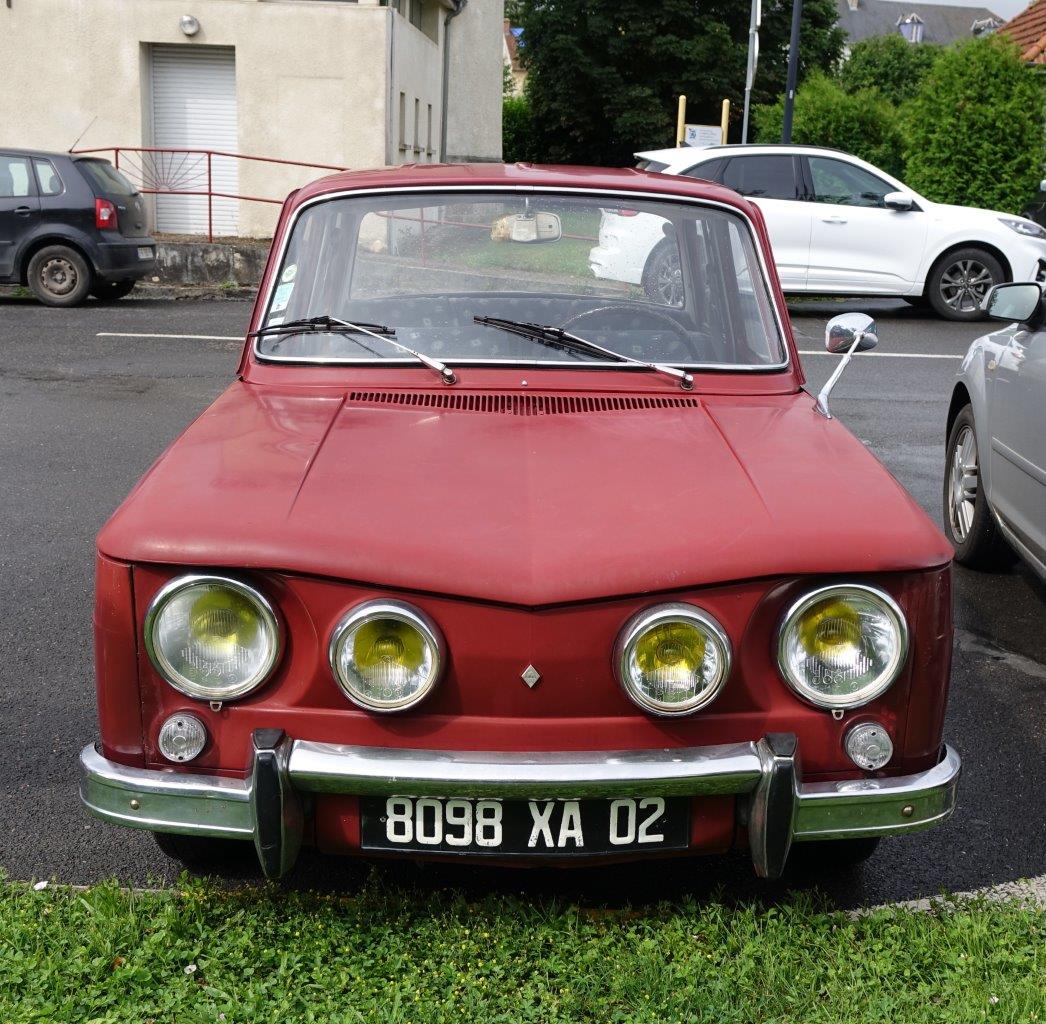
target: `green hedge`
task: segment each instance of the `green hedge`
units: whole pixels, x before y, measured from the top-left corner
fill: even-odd
[[[907,184],[934,201],[1018,212],[1036,189],[1046,158],[1044,143],[1044,92],[1033,71],[1021,61],[1017,47],[997,36],[981,40],[972,40],[944,51],[927,76],[915,98],[905,108],[904,125]]]
[[[893,106],[873,90],[846,91],[839,83],[821,74],[812,74],[798,92],[794,112],[792,142],[798,144],[829,146],[851,153],[876,165],[893,174],[900,174],[903,169],[901,158],[903,142],[898,114]],[[755,108],[754,121],[757,142],[778,142],[782,138],[783,100],[775,104]]]

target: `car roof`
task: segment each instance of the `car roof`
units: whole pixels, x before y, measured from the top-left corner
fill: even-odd
[[[786,151],[795,153],[816,152],[828,152],[855,159],[851,154],[836,148],[823,146],[779,143],[739,144],[720,144],[702,147],[683,147],[637,152],[633,154],[636,158],[664,162],[672,166],[683,164],[689,166],[711,158],[727,155],[736,155],[741,152],[756,155]]]
[[[644,191],[685,198],[707,199],[732,206],[751,214],[752,206],[735,192],[718,185],[694,179],[663,175],[629,168],[541,165],[525,163],[464,163],[460,164],[413,164],[366,170],[342,172],[326,176],[305,186],[294,195],[293,206],[325,194],[356,190],[428,188],[552,188],[631,192]]]
[[[0,151],[7,155],[22,156],[33,158],[35,157],[48,159],[59,158],[72,158],[74,154],[67,152],[63,152],[17,147],[9,147],[0,145]]]

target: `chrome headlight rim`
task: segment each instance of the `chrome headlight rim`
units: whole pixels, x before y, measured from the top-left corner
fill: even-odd
[[[693,714],[708,707],[724,689],[732,667],[732,648],[728,634],[715,618],[696,605],[682,602],[673,602],[644,609],[632,616],[622,628],[615,643],[613,661],[618,682],[627,697],[642,710],[656,717],[676,718]],[[692,699],[681,704],[669,705],[652,699],[634,689],[630,682],[628,664],[631,653],[637,641],[653,627],[672,621],[682,621],[701,627],[719,648],[720,670],[714,684]]]
[[[792,692],[807,704],[825,710],[850,710],[865,706],[883,695],[899,678],[907,661],[910,637],[906,616],[893,597],[883,589],[872,585],[859,583],[827,584],[806,592],[791,604],[782,619],[777,634],[776,659],[779,673]],[[897,638],[897,647],[889,668],[872,684],[853,694],[836,696],[815,693],[792,675],[787,662],[785,644],[789,631],[810,607],[829,596],[844,597],[848,595],[879,602],[893,623]]]
[[[172,579],[155,594],[147,610],[143,625],[143,640],[151,665],[166,683],[182,694],[196,700],[225,702],[240,699],[252,693],[267,682],[281,659],[284,648],[284,635],[282,625],[271,603],[260,590],[236,578],[215,574],[200,573],[183,575]],[[157,619],[170,600],[185,590],[200,584],[218,585],[233,590],[253,604],[272,639],[271,649],[262,667],[253,674],[251,678],[234,687],[205,687],[183,678],[170,664],[154,641],[154,628]]]
[[[349,610],[338,622],[332,631],[328,647],[328,663],[336,684],[347,699],[363,710],[386,714],[396,714],[409,710],[424,701],[437,687],[442,678],[447,658],[447,648],[440,629],[433,619],[420,609],[406,602],[393,599],[368,600]],[[419,631],[433,652],[433,667],[427,684],[416,693],[399,701],[382,702],[370,700],[352,688],[342,677],[338,668],[341,643],[349,631],[363,624],[381,618],[390,618],[411,626]]]

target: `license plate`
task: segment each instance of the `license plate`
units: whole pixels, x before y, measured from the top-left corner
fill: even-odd
[[[145,246],[143,247],[138,247],[138,258],[141,260],[145,260],[152,259],[154,254],[152,247]]]
[[[497,856],[565,856],[682,849],[689,845],[690,823],[690,799],[647,797],[577,800],[555,799],[531,800],[451,798],[393,796],[361,798],[361,844],[364,849]]]

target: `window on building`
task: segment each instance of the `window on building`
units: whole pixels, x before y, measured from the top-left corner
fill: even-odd
[[[406,118],[407,114],[406,97],[405,92],[400,92],[399,97],[399,147],[400,151],[406,151],[407,147],[406,140]]]
[[[885,208],[884,196],[896,189],[877,176],[857,166],[835,159],[820,157],[809,157],[809,166],[814,188],[814,201],[841,205]]]
[[[380,5],[392,8],[407,18],[411,25],[417,28],[425,34],[434,42],[438,42],[440,6],[435,0],[380,0]]]
[[[420,99],[415,98],[414,105],[414,119],[413,142],[413,147],[415,154],[421,153],[420,142],[420,124],[421,120],[420,107]]]
[[[42,159],[34,159],[34,166],[41,195],[52,196],[61,194],[64,188],[62,181],[53,165],[50,161]]]
[[[918,14],[912,13],[906,16],[902,16],[898,18],[897,25],[901,35],[909,42],[915,44],[921,43],[923,39],[925,24]]]
[[[433,144],[433,106],[431,103],[427,105],[427,121],[426,144],[426,155],[430,157],[434,155]]]
[[[31,174],[28,160],[24,158],[0,155],[0,198],[18,198],[30,196],[32,190],[30,184]]]
[[[793,158],[789,155],[766,155],[748,157],[730,158],[721,178],[723,184],[745,196],[767,199],[793,200],[797,198],[796,178]]]

